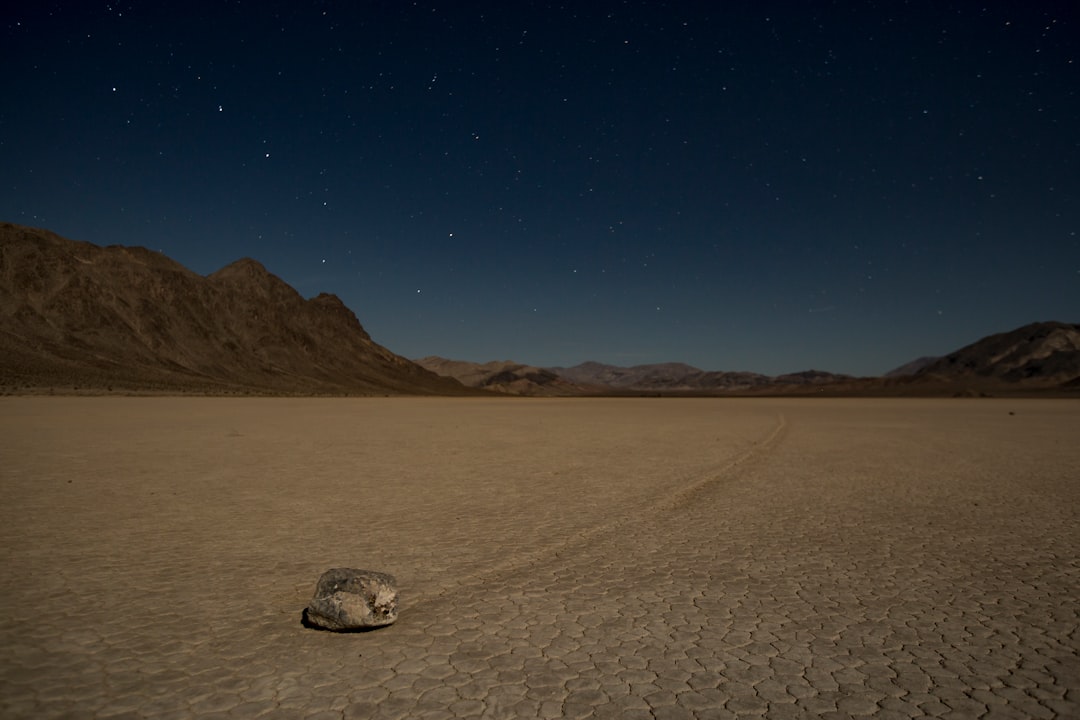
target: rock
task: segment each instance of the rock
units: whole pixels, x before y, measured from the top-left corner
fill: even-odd
[[[334,568],[327,571],[320,577],[313,597],[305,613],[305,622],[310,625],[336,631],[367,629],[385,626],[393,623],[397,616],[397,599],[396,580],[392,575],[374,571],[345,568]]]

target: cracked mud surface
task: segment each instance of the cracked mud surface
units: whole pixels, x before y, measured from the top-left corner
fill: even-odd
[[[961,400],[661,400],[70,398],[0,399],[0,556],[8,578],[0,595],[0,716],[7,718],[517,718],[909,717],[1046,718],[1080,716],[1080,407],[1073,401]],[[299,618],[323,569],[344,565],[391,572],[401,584],[396,624],[370,633],[342,635],[304,629]]]

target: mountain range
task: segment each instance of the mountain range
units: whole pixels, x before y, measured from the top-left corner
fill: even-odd
[[[834,383],[854,379],[850,376],[812,370],[777,376],[769,376],[757,373],[740,371],[707,371],[682,363],[663,363],[622,367],[591,362],[587,362],[570,368],[555,367],[552,371],[565,378],[587,385],[599,385],[625,391],[651,392],[724,393],[748,391],[765,387],[817,385]]]
[[[776,376],[747,372],[707,371],[678,362],[624,367],[588,362],[572,367],[542,368],[514,361],[468,362],[429,356],[413,362],[374,342],[351,311],[336,296],[326,293],[307,299],[256,261],[246,257],[204,277],[161,254],[141,247],[105,246],[65,239],[49,231],[0,222],[0,392],[106,392],[310,394],[504,394],[549,396],[616,395],[948,395],[1080,392],[1080,324],[1040,322],[979,340],[943,357],[915,359],[880,378],[858,378],[815,370]]]
[[[880,377],[856,377],[815,370],[772,376],[749,372],[707,371],[678,362],[623,367],[590,362],[571,367],[537,368],[510,362],[480,364],[430,357],[417,361],[429,369],[454,377],[466,385],[525,395],[581,394],[686,395],[972,395],[1070,393],[1080,390],[1080,325],[1057,322],[1040,322],[984,338],[943,357],[924,357],[913,360]],[[554,385],[557,378],[569,383],[578,391],[565,392],[567,385]],[[557,386],[561,392],[548,391]]]

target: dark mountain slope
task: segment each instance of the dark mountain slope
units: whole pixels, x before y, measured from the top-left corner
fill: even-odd
[[[1037,322],[1014,330],[985,337],[927,365],[916,374],[917,378],[933,377],[954,380],[976,379],[1041,386],[1062,385],[1080,377],[1080,325],[1058,322]]]
[[[374,343],[349,308],[333,295],[323,295],[307,300],[256,261],[244,258],[204,278],[165,256],[144,248],[96,245],[64,239],[51,232],[0,223],[0,385],[17,389],[42,387],[201,392],[325,393],[382,394],[388,393],[457,394],[468,391],[457,382],[436,375]]]

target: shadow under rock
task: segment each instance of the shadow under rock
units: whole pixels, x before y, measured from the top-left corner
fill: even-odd
[[[301,614],[301,625],[305,628],[322,632],[341,634],[355,634],[366,633],[379,630],[391,625],[385,625],[381,626],[358,628],[334,629],[324,627],[311,621],[308,608],[304,608]]]

